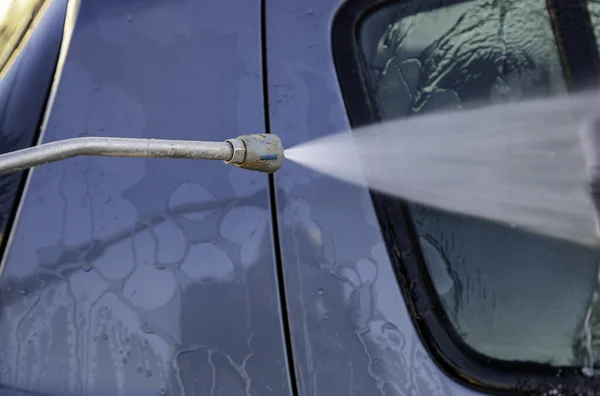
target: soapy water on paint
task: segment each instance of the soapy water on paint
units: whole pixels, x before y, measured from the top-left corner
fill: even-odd
[[[600,90],[583,94],[500,104],[464,110],[441,112],[389,121],[334,134],[285,149],[287,159],[323,174],[412,202],[459,214],[481,218],[594,248],[599,248],[598,223],[596,209],[590,190],[592,175],[600,176],[600,151]],[[595,375],[594,364],[597,360],[593,345],[593,330],[590,321],[600,302],[600,282],[595,287],[582,329],[582,340],[586,355],[583,371],[587,375]]]
[[[600,116],[600,91],[576,95],[567,95],[460,110],[440,112],[389,121],[334,134],[298,145],[285,150],[286,159],[332,177],[409,201],[451,212],[477,217],[585,245],[598,246],[597,217],[589,186],[590,170],[598,160],[600,149],[586,139],[595,119]]]

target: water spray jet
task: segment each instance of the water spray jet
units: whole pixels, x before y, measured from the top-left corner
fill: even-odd
[[[420,115],[391,120],[337,133],[286,149],[286,158],[323,174],[413,203],[443,211],[490,221],[526,231],[596,248],[600,246],[600,238],[595,201],[593,186],[597,184],[600,197],[600,165],[596,173],[591,173],[590,164],[600,164],[600,123],[595,127],[591,121],[597,117],[597,92],[556,96]]]
[[[83,137],[52,142],[0,155],[0,174],[10,173],[76,156],[94,156],[220,160],[244,169],[271,174],[279,169],[286,158],[323,174],[412,202],[447,211],[511,225],[533,232],[594,247],[600,247],[600,121],[589,122],[597,118],[596,100],[599,96],[563,96],[413,117],[342,132],[304,143],[284,150],[280,138],[272,134],[250,134],[220,142],[100,137]]]

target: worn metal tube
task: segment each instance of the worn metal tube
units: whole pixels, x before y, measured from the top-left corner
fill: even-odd
[[[58,161],[77,156],[99,156],[122,157],[196,159],[229,161],[233,154],[233,148],[231,144],[226,142],[212,142],[132,138],[92,137],[82,137],[52,142],[0,155],[0,174],[4,174],[18,171],[40,165]]]
[[[151,139],[103,137],[87,137],[68,139],[44,144],[0,155],[0,174],[4,174],[19,171],[40,165],[58,161],[77,156],[97,156],[120,157],[153,158],[189,159],[204,160],[221,160],[229,164],[233,164],[241,168],[268,173],[272,173],[279,169],[284,159],[284,149],[278,136],[271,134],[249,134],[222,142],[215,142]]]

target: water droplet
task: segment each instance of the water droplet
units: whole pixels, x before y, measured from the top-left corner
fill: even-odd
[[[142,373],[143,370],[141,369],[143,368],[138,366],[136,370],[137,370],[138,373]]]
[[[326,321],[327,320],[330,318],[330,314],[329,313],[325,313],[323,317]]]
[[[93,264],[89,261],[86,260],[83,264],[82,267],[85,272],[88,272],[92,270],[93,268]]]
[[[398,327],[394,324],[390,322],[386,322],[381,326],[381,330],[384,331],[388,330],[395,331],[399,331]]]
[[[160,396],[167,396],[167,392],[166,388],[161,388],[159,392]]]
[[[8,293],[12,292],[13,289],[11,285],[8,285],[6,289]]]
[[[133,19],[132,15],[130,12],[127,16],[128,21],[131,22]]]
[[[127,358],[125,357],[122,358],[122,363],[125,364],[127,363]]]
[[[145,374],[147,378],[148,377],[152,377],[152,371],[150,370],[146,370]]]
[[[23,295],[23,296],[28,294],[28,290],[26,288],[22,288],[21,290],[20,288],[20,294]]]
[[[313,15],[315,12],[315,10],[311,8],[312,9],[308,9],[307,12],[308,15]]]
[[[583,375],[584,375],[588,377],[593,377],[594,375],[594,369],[589,367],[583,367],[581,370]]]
[[[106,340],[104,341],[108,340],[108,335],[106,334],[103,335],[103,340]]]
[[[317,292],[319,295],[323,295],[324,294],[324,290],[321,288],[320,287],[317,291]]]
[[[511,228],[516,228],[516,223],[513,222],[510,224]]]
[[[379,360],[377,359],[373,359],[372,363],[375,367],[376,366],[379,364]]]

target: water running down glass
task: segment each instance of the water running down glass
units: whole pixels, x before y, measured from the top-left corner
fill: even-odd
[[[438,113],[364,127],[351,133],[343,132],[286,149],[286,158],[324,174],[429,207],[497,222],[511,228],[517,228],[596,248],[598,244],[597,215],[589,188],[590,166],[598,161],[600,152],[588,138],[599,130],[594,129],[600,94],[593,92],[585,95],[547,99],[483,107],[478,109]],[[597,321],[600,288],[596,286],[585,315],[581,333],[575,336],[574,347],[585,351],[582,364],[591,367],[596,359],[592,344],[596,341],[592,329]],[[427,249],[434,241],[420,238],[426,259],[434,261],[436,249]],[[452,279],[447,277],[445,290],[452,287]],[[431,274],[438,285],[440,277],[435,271]]]
[[[433,283],[432,298],[438,298],[450,323],[446,331],[454,333],[470,347],[486,356],[507,361],[539,362],[556,366],[581,366],[597,359],[600,345],[587,348],[583,335],[588,334],[597,344],[600,320],[593,296],[598,295],[599,249],[530,232],[507,222],[499,223],[411,202],[407,203],[408,212],[389,213],[376,206],[376,213],[385,224],[404,228],[410,223],[418,235],[425,266],[418,268],[428,274]],[[433,114],[442,110],[456,110],[499,103],[520,102],[527,98],[560,96],[567,92],[567,83],[548,1],[538,0],[525,2],[509,0],[472,0],[459,2],[422,0],[394,2],[373,12],[361,24],[357,41],[363,61],[355,65],[363,76],[362,85],[371,94],[357,99],[370,103],[378,119],[387,121]],[[595,0],[588,2],[590,16],[598,37],[600,10]],[[359,82],[343,95],[357,96]],[[441,130],[453,134],[453,129],[440,125]],[[394,200],[385,198],[386,206]]]

